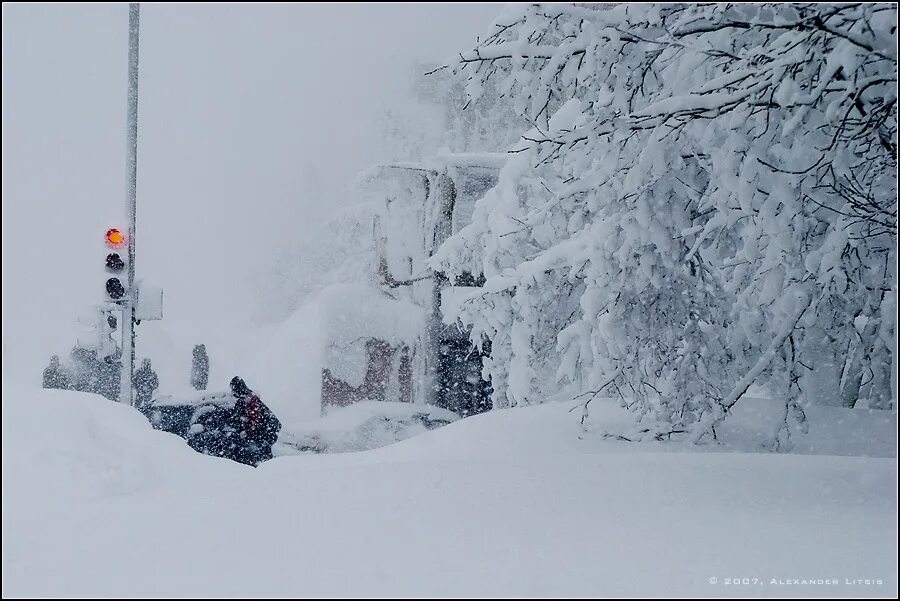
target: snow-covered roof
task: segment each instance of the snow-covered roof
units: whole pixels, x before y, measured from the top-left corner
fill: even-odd
[[[437,165],[453,167],[483,167],[499,169],[502,168],[510,157],[510,153],[500,152],[472,152],[470,153],[455,153],[439,155],[424,162],[426,164],[431,164],[432,162]]]
[[[374,169],[405,169],[429,171],[439,171],[449,167],[482,167],[496,169],[500,169],[510,157],[510,153],[498,152],[473,152],[469,153],[450,153],[433,156],[421,161],[413,162],[401,162],[379,165]]]

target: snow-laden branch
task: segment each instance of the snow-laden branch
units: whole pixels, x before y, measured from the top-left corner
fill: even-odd
[[[804,293],[796,299],[797,304],[793,312],[783,323],[780,330],[753,367],[738,382],[727,396],[723,399],[722,404],[726,409],[730,409],[746,392],[749,387],[753,384],[770,364],[775,357],[778,351],[793,332],[812,300],[812,294]]]

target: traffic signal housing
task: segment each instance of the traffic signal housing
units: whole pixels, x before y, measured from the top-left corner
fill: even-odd
[[[105,264],[105,271],[113,276],[106,280],[106,291],[109,298],[114,301],[121,301],[127,294],[125,282],[127,282],[127,240],[125,234],[116,228],[109,228],[106,233],[105,239],[107,247],[112,251],[107,254]]]

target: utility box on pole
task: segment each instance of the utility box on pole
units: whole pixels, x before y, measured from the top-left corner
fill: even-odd
[[[135,311],[135,318],[137,322],[155,320],[161,320],[163,315],[163,289],[150,285],[140,280],[137,286],[137,299]]]

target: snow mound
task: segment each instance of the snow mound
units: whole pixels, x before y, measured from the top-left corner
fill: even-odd
[[[778,401],[764,398],[742,399],[731,416],[723,423],[718,444],[695,445],[688,442],[668,441],[628,442],[605,437],[606,432],[622,432],[634,427],[634,417],[613,398],[597,398],[589,405],[590,410],[582,425],[582,401],[563,399],[525,408],[495,410],[467,418],[416,440],[406,441],[378,451],[382,459],[430,458],[440,460],[451,458],[464,459],[478,456],[513,457],[532,454],[534,449],[553,454],[644,453],[749,453],[782,456],[771,453],[766,443],[771,441],[777,424],[770,406]],[[791,454],[897,458],[897,411],[847,409],[828,407],[807,408],[811,424],[808,434],[797,433],[793,435],[794,448]]]
[[[177,483],[180,471],[194,469],[211,474],[229,472],[234,468],[226,461],[207,462],[185,444],[183,439],[154,429],[143,415],[131,407],[110,401],[100,395],[70,391],[15,388],[3,386],[3,484],[4,520],[8,506],[12,514],[20,510],[49,509],[71,497],[83,500],[122,495],[134,495]],[[184,466],[174,473],[171,465]]]
[[[332,407],[326,416],[317,421],[299,423],[282,431],[274,451],[276,455],[288,455],[300,452],[319,452],[338,453],[364,451],[389,445],[448,424],[460,419],[457,414],[434,406],[394,402],[362,401],[346,407]]]
[[[336,597],[685,596],[896,597],[897,588],[897,546],[896,460],[879,458],[699,452],[679,452],[676,446],[617,443],[587,436],[566,403],[487,413],[370,452],[277,457],[257,469],[193,452],[178,437],[154,430],[138,412],[94,395],[3,386],[3,517],[2,592],[4,597]],[[363,419],[369,408],[365,404],[328,415],[336,426]],[[758,585],[726,584],[730,578],[757,579]]]

